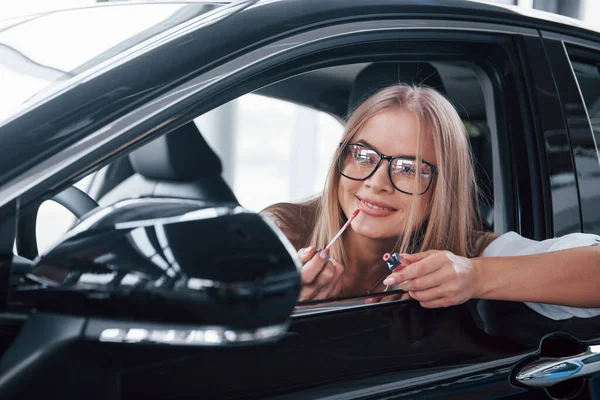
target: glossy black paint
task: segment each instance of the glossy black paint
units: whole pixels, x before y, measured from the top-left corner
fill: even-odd
[[[505,191],[503,208],[505,229],[517,230],[526,236],[544,238],[546,222],[544,214],[539,212],[540,195],[537,188],[538,182],[531,177],[535,172],[529,172],[532,167],[527,152],[523,151],[524,147],[532,151],[533,141],[529,132],[536,131],[529,118],[524,118],[524,113],[529,113],[531,101],[527,88],[527,79],[522,70],[522,37],[519,41],[508,39],[501,41],[503,47],[495,48],[483,57],[487,62],[483,64],[486,76],[490,79],[493,86],[503,90],[494,90],[493,94],[497,121],[498,150],[499,166],[503,172],[499,178]]]
[[[563,105],[563,111],[568,123],[573,156],[577,170],[577,179],[579,188],[581,209],[584,232],[595,233],[600,233],[600,212],[598,208],[598,201],[600,197],[600,163],[598,159],[598,150],[590,120],[597,121],[594,115],[597,92],[597,87],[585,81],[578,82],[571,62],[585,63],[591,67],[600,65],[600,50],[594,51],[576,47],[565,47],[561,41],[546,39],[545,42]],[[586,101],[588,110],[586,112]]]
[[[139,365],[137,359],[142,353],[136,348],[119,356],[128,361],[123,378],[123,391],[127,398],[151,393],[186,397],[202,391],[207,397],[248,398],[262,398],[278,394],[297,392],[296,399],[328,394],[342,395],[369,388],[378,395],[389,394],[403,398],[412,398],[429,393],[438,395],[461,391],[477,398],[489,398],[486,384],[495,384],[495,395],[517,394],[523,391],[506,385],[509,368],[521,355],[536,350],[544,334],[561,330],[588,337],[587,329],[598,329],[582,320],[549,321],[520,304],[502,302],[476,301],[448,309],[426,310],[412,301],[317,316],[294,318],[285,338],[277,343],[241,351],[186,352],[187,359],[173,359],[168,368],[152,366],[151,360],[145,360],[146,366]],[[472,378],[462,380],[452,375],[455,368],[467,365],[477,366],[469,373],[458,376]],[[159,361],[161,352],[157,350],[153,358]],[[502,359],[510,359],[504,362],[493,362]]]
[[[142,198],[122,201],[90,213],[55,247],[37,260],[14,295],[14,299],[36,309],[72,315],[92,315],[136,321],[168,322],[247,329],[285,323],[294,307],[300,291],[299,271],[291,248],[284,246],[279,237],[260,216],[235,205],[203,203],[199,201],[164,198]]]
[[[26,395],[62,388],[73,367],[62,370],[49,360],[67,360],[85,345],[86,365],[102,365],[119,374],[121,398],[166,397],[262,398],[279,395],[295,395],[299,398],[338,395],[342,398],[387,395],[406,398],[448,396],[478,398],[508,396],[546,399],[544,392],[526,392],[508,385],[509,368],[522,356],[536,349],[545,333],[567,331],[582,340],[598,340],[600,327],[596,319],[547,320],[520,303],[476,301],[447,309],[425,310],[412,300],[313,314],[303,312],[293,316],[287,336],[278,342],[254,348],[220,349],[197,349],[162,346],[142,347],[90,342],[77,333],[59,347],[46,348],[44,363],[34,363],[25,376],[31,381],[45,383],[40,387],[21,385],[19,380],[8,382]],[[399,18],[453,19],[491,23],[509,23],[523,27],[548,29],[594,39],[590,33],[532,19],[491,6],[475,3],[436,1],[429,2],[355,1],[326,2],[309,0],[302,2],[267,2],[242,10],[232,10],[224,22],[191,30],[168,45],[156,47],[112,70],[80,83],[63,95],[0,127],[0,144],[30,144],[17,134],[31,131],[40,144],[27,148],[0,169],[0,185],[50,155],[50,149],[63,148],[180,83],[236,55],[295,32],[342,21]],[[575,229],[559,223],[551,211],[548,172],[573,174],[573,165],[559,160],[569,152],[563,149],[544,158],[549,138],[556,129],[563,145],[566,134],[557,94],[538,37],[523,45],[523,53],[507,52],[512,64],[496,62],[499,71],[493,78],[510,85],[503,101],[518,99],[507,114],[509,141],[503,143],[504,167],[521,168],[529,174],[507,189],[518,201],[525,235],[541,239],[560,229]],[[103,242],[82,233],[39,260],[37,274],[57,265],[60,272],[81,270],[67,279],[59,278],[59,289],[32,287],[25,291],[41,310],[66,312],[81,315],[77,322],[92,315],[156,319],[155,309],[142,310],[140,302],[120,303],[103,309],[88,296],[94,292],[126,293],[118,283],[111,287],[83,284],[80,272],[89,272],[93,259],[117,250],[119,270],[149,275],[148,282],[159,282],[164,273],[135,250],[125,229]],[[193,271],[192,260],[198,260],[190,230],[182,228],[180,240],[189,245],[178,253]],[[57,183],[64,185],[89,166],[110,160],[109,154],[74,165]],[[521,93],[523,77],[511,70],[520,64],[529,70],[524,80],[531,80],[529,95]],[[201,321],[192,311],[165,316],[175,321]],[[0,328],[14,338],[15,330],[6,317],[0,316]],[[41,182],[34,197],[54,189],[57,182]],[[65,303],[71,287],[78,290],[74,302]],[[71,135],[57,135],[69,126],[79,126]],[[213,104],[224,101],[221,93],[211,93]],[[43,324],[62,324],[61,320],[50,317]],[[520,141],[528,141],[519,157]],[[578,207],[576,191],[570,202]],[[535,111],[520,114],[519,107]],[[120,243],[108,249],[108,240]],[[95,385],[107,383],[101,375]],[[99,264],[99,270],[106,273],[107,265]],[[152,63],[153,70],[139,73]],[[17,344],[27,347],[23,337]],[[5,166],[20,167],[9,172]],[[534,122],[517,122],[520,117]],[[498,53],[495,58],[502,59],[507,55]],[[34,331],[45,333],[44,329],[33,327]],[[230,279],[225,273],[218,278]]]
[[[593,337],[599,326],[585,320],[549,321],[521,304],[487,301],[473,301],[450,309],[425,310],[412,300],[317,316],[294,318],[286,336],[278,342],[251,347],[217,348],[124,345],[89,341],[83,335],[86,326],[94,323],[96,317],[69,317],[41,312],[31,316],[0,366],[0,371],[7,372],[12,366],[21,365],[23,373],[9,374],[0,387],[0,394],[27,398],[41,394],[39,385],[23,385],[24,380],[44,383],[42,391],[62,394],[68,398],[89,394],[89,385],[111,390],[114,398],[134,399],[140,396],[155,398],[185,398],[189,397],[250,399],[283,396],[290,399],[337,395],[341,398],[361,398],[364,394],[392,395],[396,398],[426,398],[442,394],[478,398],[525,395],[529,398],[546,398],[543,391],[527,391],[507,385],[507,377],[512,365],[526,354],[537,349],[539,342],[548,332],[566,331],[585,339]],[[0,326],[7,329],[15,324],[3,316]],[[66,387],[73,374],[84,381],[74,381]],[[24,352],[38,356],[23,359]],[[94,375],[87,374],[101,367]]]
[[[534,100],[529,107],[533,114],[535,132],[528,132],[522,140],[528,141],[532,152],[537,157],[529,157],[529,166],[531,185],[530,191],[534,199],[532,211],[538,214],[537,220],[546,220],[545,232],[540,232],[539,238],[556,236],[574,232],[581,232],[581,218],[578,200],[578,192],[574,162],[572,156],[566,122],[563,115],[559,96],[547,59],[544,47],[540,38],[524,38],[526,66],[523,67],[527,74],[530,93]]]

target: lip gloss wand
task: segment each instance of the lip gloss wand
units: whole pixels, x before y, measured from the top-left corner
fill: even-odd
[[[327,255],[326,258],[326,263],[329,259],[329,251],[331,247],[337,239],[338,239],[351,223],[355,217],[359,214],[360,210],[358,209],[353,212],[353,213],[347,221],[329,243],[323,250],[317,250],[317,254],[321,251],[325,251]]]

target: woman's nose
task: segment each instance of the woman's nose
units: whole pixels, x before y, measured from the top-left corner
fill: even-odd
[[[388,165],[389,161],[383,159],[381,163],[373,175],[365,181],[366,185],[376,192],[380,192],[383,191],[393,193],[394,189],[390,179],[388,169]]]

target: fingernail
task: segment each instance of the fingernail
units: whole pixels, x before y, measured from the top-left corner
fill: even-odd
[[[319,256],[324,260],[327,258],[328,254],[325,250],[323,250],[319,252]]]
[[[383,282],[384,285],[389,286],[394,285],[395,283],[395,279],[392,277],[387,277]]]

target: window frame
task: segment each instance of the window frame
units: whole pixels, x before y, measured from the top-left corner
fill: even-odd
[[[582,159],[576,155],[581,150],[578,145],[578,137],[581,135],[585,136],[590,135],[592,142],[596,142],[596,152],[598,152],[598,144],[595,138],[583,95],[571,61],[572,58],[581,59],[593,59],[600,60],[600,43],[594,43],[590,41],[546,32],[541,32],[544,39],[544,45],[547,51],[557,89],[562,105],[562,111],[567,122],[569,133],[569,139],[573,161],[575,168],[578,193],[578,201],[580,205],[581,225],[580,232],[586,232],[586,224],[589,205],[584,202],[580,192],[589,190],[589,187],[594,185],[581,179]],[[585,121],[583,127],[581,121]]]
[[[575,62],[591,65],[595,64],[596,68],[600,69],[600,52],[600,48],[595,51],[591,49],[569,44],[563,42],[563,46],[566,54],[579,96],[581,110],[584,112],[579,116],[587,122],[586,137],[588,133],[593,145],[585,148],[573,145],[572,149],[575,161],[578,165],[583,161],[577,155],[583,152],[595,152],[598,163],[597,173],[600,173],[600,145],[596,136],[589,112],[588,104],[584,97],[582,89],[573,64]],[[582,218],[582,231],[585,232],[599,234],[598,230],[592,231],[586,222],[591,221],[591,215],[595,208],[592,204],[587,203],[581,193],[590,190],[596,192],[600,197],[600,189],[594,183],[584,180],[584,173],[580,167],[577,177],[580,188],[580,199]],[[571,137],[575,133],[571,131]],[[598,76],[600,77],[600,70]]]
[[[185,123],[214,108],[245,94],[300,73],[328,66],[368,61],[389,60],[392,53],[395,61],[401,59],[398,43],[414,46],[415,40],[430,43],[435,41],[440,48],[449,43],[460,43],[464,58],[479,67],[477,72],[482,83],[493,143],[492,148],[494,160],[494,187],[496,211],[496,229],[501,233],[510,230],[522,230],[524,225],[540,223],[535,218],[519,212],[531,199],[520,197],[523,191],[515,177],[517,168],[513,158],[515,144],[512,138],[515,128],[524,134],[523,120],[528,120],[529,116],[507,114],[503,107],[507,77],[502,75],[496,62],[498,58],[514,67],[515,76],[509,85],[514,86],[512,91],[518,98],[519,110],[530,101],[525,86],[525,78],[519,74],[520,57],[514,42],[522,37],[538,37],[534,30],[489,24],[448,21],[428,21],[427,28],[414,27],[413,21],[382,20],[342,24],[307,32],[281,40],[281,46],[271,45],[248,53],[190,80],[156,100],[139,108],[102,129],[104,135],[112,138],[101,145],[81,150],[81,158],[74,160],[70,169],[82,168],[82,162],[94,160],[93,166],[97,169],[118,157]],[[441,53],[425,52],[420,46],[407,60],[418,54],[422,60],[442,61],[442,55],[456,61],[456,53],[439,51]],[[488,48],[491,52],[483,57],[470,47],[475,44]],[[373,48],[373,41],[391,46],[393,52]],[[372,50],[366,53],[361,52],[359,44]],[[164,106],[157,112],[157,103],[164,102]],[[55,173],[51,180],[59,179],[61,173]],[[528,208],[537,209],[530,202]],[[507,121],[510,121],[512,130],[508,128]],[[75,178],[83,176],[83,172]]]

